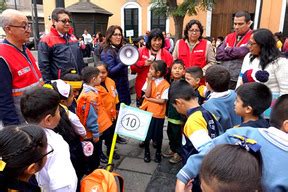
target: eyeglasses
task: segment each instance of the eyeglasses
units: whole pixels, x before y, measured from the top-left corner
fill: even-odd
[[[68,24],[66,23],[71,24],[72,22],[72,21],[68,19],[64,19],[62,20],[58,20],[56,21],[60,21],[64,24]]]
[[[37,160],[34,162],[37,162],[41,160],[45,157],[54,152],[54,151],[53,147],[49,144],[47,144],[47,150],[45,151],[48,151],[44,154]]]
[[[21,28],[25,31],[29,30],[30,28],[31,30],[31,24],[26,24],[23,26],[9,25],[11,27]]]
[[[248,41],[247,45],[252,46],[258,44],[256,42]]]
[[[118,36],[122,37],[122,34],[120,33],[114,33],[113,36]]]
[[[195,29],[192,29],[188,30],[188,32],[193,33],[199,33],[201,31],[196,29]]]

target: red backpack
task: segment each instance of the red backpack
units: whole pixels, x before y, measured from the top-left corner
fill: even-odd
[[[124,181],[122,177],[118,174],[113,172],[112,173],[106,170],[102,169],[96,169],[90,174],[83,178],[81,182],[81,192],[118,192],[118,185],[116,180],[115,177],[119,180],[118,181],[120,188],[120,192],[124,192]]]

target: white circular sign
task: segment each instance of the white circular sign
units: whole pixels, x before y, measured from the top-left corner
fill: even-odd
[[[127,114],[123,116],[121,120],[121,124],[123,127],[124,128],[129,131],[133,131],[137,130],[140,126],[140,120],[136,115],[132,114]]]

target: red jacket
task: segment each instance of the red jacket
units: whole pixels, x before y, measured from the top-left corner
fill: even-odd
[[[137,63],[131,66],[131,68],[132,72],[137,73],[137,76],[135,82],[135,89],[137,98],[140,98],[141,96],[141,92],[142,88],[145,83],[147,75],[149,71],[149,67],[151,66],[143,66],[145,65],[145,61],[150,57],[149,53],[149,49],[148,49],[145,47],[139,49],[139,59]],[[167,67],[170,67],[173,62],[173,58],[169,51],[168,51],[165,49],[161,49],[161,59],[166,63]]]
[[[253,31],[251,30],[250,30],[239,40],[241,41],[237,42],[237,34],[236,32],[228,34],[226,38],[226,46],[233,47],[240,47],[242,45],[247,44],[250,38]]]
[[[185,68],[188,68],[194,66],[198,66],[202,68],[206,65],[206,56],[207,40],[201,39],[197,45],[193,48],[192,52],[190,52],[190,49],[184,39],[181,39],[179,42],[178,55],[178,59],[184,60],[183,61],[185,65]]]

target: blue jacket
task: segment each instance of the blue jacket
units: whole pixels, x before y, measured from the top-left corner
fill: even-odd
[[[205,155],[210,150],[217,145],[222,144],[235,144],[238,140],[229,136],[234,134],[244,136],[257,141],[257,143],[261,145],[260,151],[262,156],[263,166],[262,165],[263,173],[262,180],[264,188],[264,191],[275,192],[281,192],[288,191],[288,169],[287,165],[288,153],[288,142],[287,144],[288,137],[287,133],[273,127],[265,128],[259,128],[243,127],[241,128],[233,128],[228,130],[223,134],[214,139],[207,143],[205,147],[202,148],[200,153],[190,156],[185,166],[181,169],[177,175],[177,178],[183,182],[186,183],[191,179],[195,177],[199,172],[202,161]]]
[[[228,95],[216,98],[209,98],[202,106],[211,113],[215,115],[217,120],[221,125],[223,130],[219,130],[221,135],[224,132],[228,129],[240,124],[241,122],[241,117],[237,115],[236,114],[234,110],[234,103],[236,99],[236,95],[235,91],[231,90],[230,89]]]
[[[60,76],[61,77],[72,69],[76,70],[79,75],[83,67],[84,67],[84,63],[82,53],[78,45],[78,41],[72,33],[72,29],[68,34],[61,36],[54,27],[52,27],[50,33],[43,37],[39,43],[38,48],[38,55],[39,67],[43,77],[43,79],[46,83],[56,79]]]
[[[116,87],[119,97],[119,103],[125,103],[126,105],[130,105],[131,101],[129,86],[128,73],[128,66],[121,63],[118,53],[119,49],[113,46],[110,47],[106,49],[104,49],[101,53],[101,61],[106,64],[108,65],[109,77],[115,81]]]

